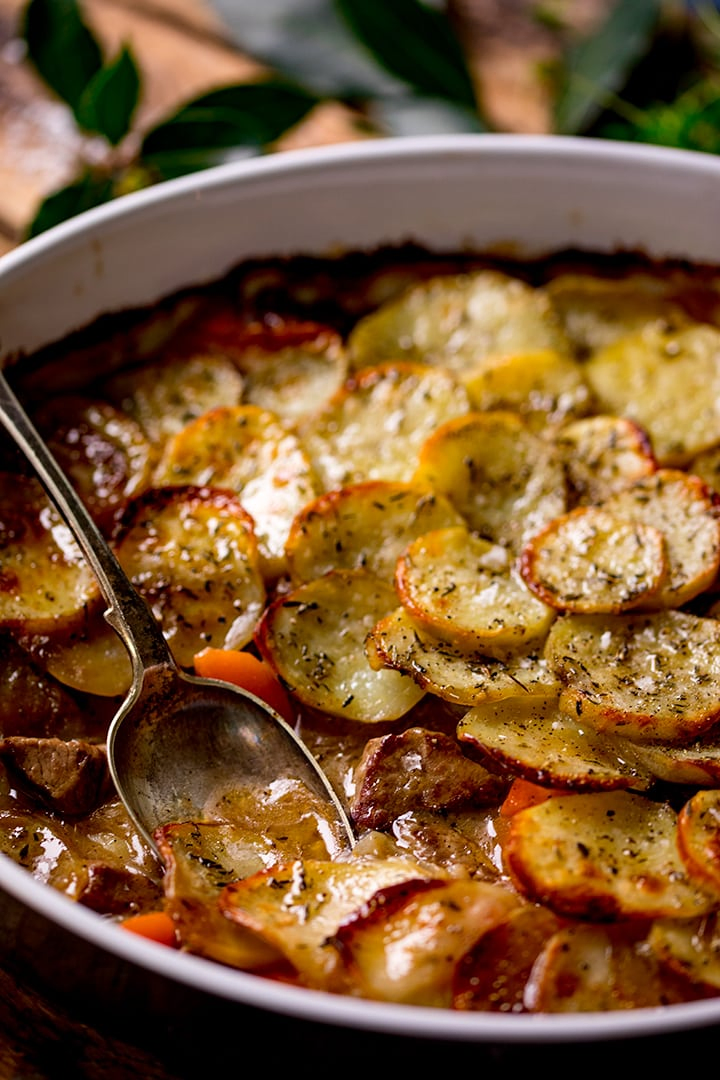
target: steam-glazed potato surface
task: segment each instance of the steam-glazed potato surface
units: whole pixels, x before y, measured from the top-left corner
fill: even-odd
[[[720,913],[720,416],[720,269],[566,251],[527,263],[477,254],[435,254],[408,247],[322,258],[295,257],[243,263],[222,280],[96,324],[9,367],[11,381],[160,625],[178,664],[192,673],[214,657],[273,697],[321,763],[354,824],[358,842],[350,853],[335,846],[318,801],[288,776],[264,791],[219,791],[200,820],[170,822],[156,832],[158,858],[135,832],[109,780],[105,750],[107,726],[130,682],[129,658],[105,620],[98,586],[39,484],[7,441],[0,441],[0,850],[46,884],[121,926],[149,912],[164,917],[175,947],[265,977],[335,994],[469,1012],[562,1013],[664,1007],[720,994],[717,927]]]

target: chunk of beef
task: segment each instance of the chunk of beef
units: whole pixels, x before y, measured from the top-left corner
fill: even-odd
[[[66,736],[79,732],[85,725],[81,708],[63,686],[41,669],[10,635],[4,634],[0,637],[0,732],[4,735],[20,735],[37,737]]]
[[[102,914],[111,915],[125,915],[155,907],[162,896],[162,886],[143,874],[136,871],[116,867],[100,862],[89,863],[87,870],[87,881],[79,893],[77,899],[80,904]]]
[[[57,738],[40,738],[20,736],[12,736],[0,740],[0,759],[28,792],[53,811],[72,816],[82,815],[90,812],[100,804],[109,782],[105,748],[77,739],[67,741]]]
[[[390,826],[394,819],[412,810],[436,811],[465,806],[485,806],[498,800],[506,786],[499,778],[465,756],[453,738],[440,732],[415,727],[398,734],[391,734],[369,741],[354,773],[355,793],[350,806],[351,815],[359,827],[382,830]]]

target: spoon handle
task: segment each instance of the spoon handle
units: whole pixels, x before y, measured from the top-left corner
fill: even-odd
[[[72,485],[25,412],[11,388],[0,366],[0,422],[31,464],[48,495],[72,533],[96,576],[108,609],[104,614],[106,620],[120,636],[130,655],[135,675],[153,666],[173,663],[169,649],[149,607],[136,591]]]

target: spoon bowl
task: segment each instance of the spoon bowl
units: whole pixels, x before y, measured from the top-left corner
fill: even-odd
[[[154,832],[159,826],[179,821],[202,820],[227,796],[239,792],[259,800],[275,781],[282,779],[299,783],[309,804],[327,825],[331,855],[353,846],[353,831],[339,799],[316,760],[287,722],[256,696],[232,684],[188,674],[177,666],[159,624],[144,600],[135,589],[87,509],[30,420],[0,368],[0,421],[28,460],[95,573],[107,608],[104,619],[116,630],[128,651],[132,667],[132,684],[106,735],[108,767],[119,796],[135,826],[155,850]]]

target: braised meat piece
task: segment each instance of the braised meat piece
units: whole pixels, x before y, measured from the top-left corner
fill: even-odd
[[[460,807],[490,805],[500,797],[505,787],[504,782],[464,755],[453,738],[440,732],[414,727],[400,733],[369,740],[355,771],[355,793],[349,809],[357,827],[381,830],[387,828],[399,816],[413,810],[440,810]]]
[[[0,734],[45,737],[80,730],[87,726],[81,707],[62,685],[36,665],[28,653],[6,632],[0,635]]]
[[[53,811],[72,816],[87,814],[99,805],[109,780],[105,750],[101,747],[82,740],[75,739],[67,741],[57,738],[42,738],[14,736],[0,740],[0,759],[19,780],[22,786]]]
[[[101,862],[89,864],[87,868],[87,881],[77,897],[79,903],[102,914],[123,915],[155,907],[162,896],[162,887],[145,875],[136,871],[112,866]]]

